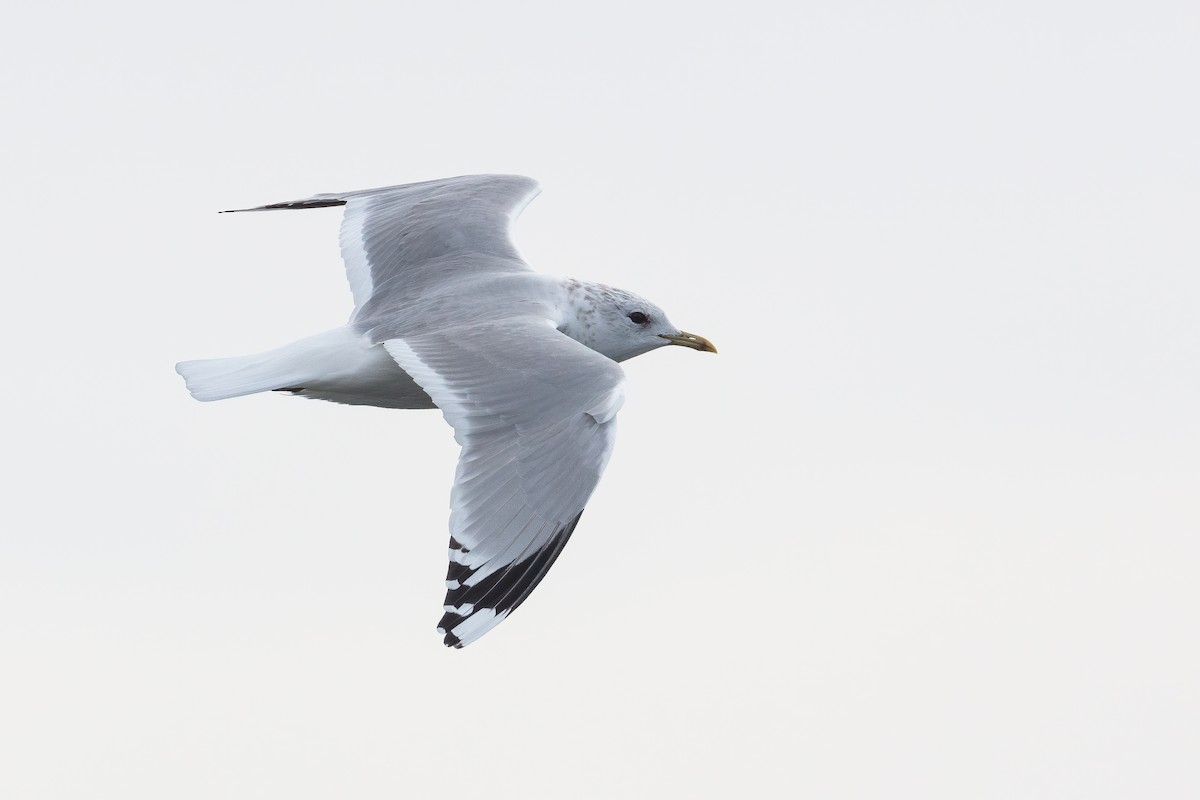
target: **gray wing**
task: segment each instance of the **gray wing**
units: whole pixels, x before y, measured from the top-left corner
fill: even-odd
[[[420,384],[442,410],[462,448],[451,498],[449,566],[444,614],[439,626],[448,646],[463,647],[498,624],[532,592],[566,544],[607,463],[614,442],[616,414],[623,401],[623,371],[614,362],[559,333],[548,320],[524,318],[387,340],[384,344],[400,366]]]
[[[346,206],[339,241],[356,307],[352,320],[360,320],[380,311],[392,311],[417,301],[422,295],[464,274],[519,272],[528,270],[510,239],[509,227],[528,203],[541,191],[536,180],[516,175],[474,175],[377,189],[315,195],[310,198],[235,211],[278,210]]]

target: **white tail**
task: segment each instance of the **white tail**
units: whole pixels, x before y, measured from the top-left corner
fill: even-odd
[[[182,362],[175,369],[184,379],[193,397],[202,401],[218,400],[278,389],[296,389],[300,396],[349,404],[409,409],[434,408],[431,399],[396,363],[385,349],[347,327],[343,327],[303,339],[272,351],[240,357]]]
[[[212,401],[279,389],[304,387],[340,366],[347,351],[356,354],[363,349],[350,332],[341,328],[301,340],[270,351],[246,356],[182,362],[176,365],[176,370],[184,379],[193,397],[202,401]]]
[[[297,369],[297,365],[279,357],[279,350],[266,353],[237,357],[181,362],[176,365],[176,370],[184,379],[188,389],[196,400],[212,401],[294,386],[303,384],[303,373]]]

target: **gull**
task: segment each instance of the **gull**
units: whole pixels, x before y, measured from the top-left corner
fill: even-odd
[[[463,648],[500,623],[530,595],[560,554],[579,521],[613,450],[616,416],[624,401],[624,372],[617,363],[670,344],[715,353],[711,341],[677,328],[658,306],[630,292],[600,284],[536,273],[521,259],[509,235],[514,220],[541,189],[535,180],[516,175],[479,175],[311,197],[232,212],[345,207],[339,243],[355,306],[347,325],[257,355],[181,362],[176,367],[194,399],[210,401],[269,391],[348,404],[400,409],[440,409],[461,448],[451,495],[448,589],[438,630],[447,646]]]

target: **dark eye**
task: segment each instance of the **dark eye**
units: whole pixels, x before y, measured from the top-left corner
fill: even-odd
[[[628,318],[633,322],[640,325],[645,324],[649,321],[649,317],[644,313],[639,311],[635,311],[628,314]]]

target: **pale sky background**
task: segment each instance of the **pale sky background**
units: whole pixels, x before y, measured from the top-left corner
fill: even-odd
[[[4,487],[0,516],[0,797],[9,798],[805,797],[822,798],[1192,798],[1200,795],[1200,543],[1200,6],[1194,2],[869,3],[798,3],[26,3],[8,9],[0,39]],[[516,228],[519,247],[533,267],[636,290],[721,348],[717,357],[672,348],[633,360],[615,456],[568,549],[520,612],[463,652],[446,650],[434,630],[442,606],[448,496],[457,448],[439,414],[344,407],[271,395],[197,404],[172,370],[175,361],[259,351],[341,324],[351,308],[336,241],[340,210],[218,217],[219,209],[474,172],[528,173],[545,186]]]

